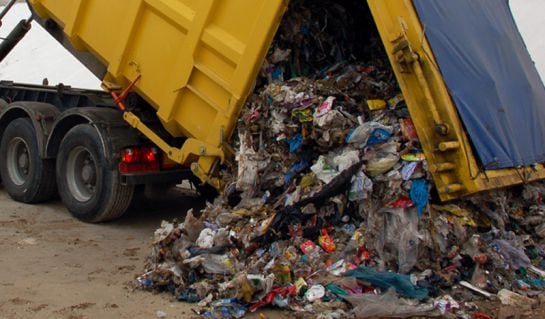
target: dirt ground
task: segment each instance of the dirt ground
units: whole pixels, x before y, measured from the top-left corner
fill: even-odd
[[[132,289],[131,284],[136,276],[141,273],[147,256],[154,231],[159,227],[161,220],[182,219],[189,207],[201,208],[202,202],[194,196],[172,196],[168,199],[156,200],[135,200],[127,214],[117,221],[99,225],[85,224],[73,218],[60,202],[36,205],[26,205],[12,201],[0,185],[0,319],[21,318],[63,318],[72,319],[95,318],[157,318],[157,311],[165,312],[168,318],[195,318],[191,305],[177,302],[168,294],[155,294]],[[496,314],[495,318],[509,318],[511,310],[504,313],[494,302],[479,305],[487,314]],[[516,311],[514,318],[545,318],[545,310],[540,307],[529,312]],[[293,313],[266,311],[267,319],[294,318]],[[260,318],[257,312],[247,318]]]
[[[106,224],[95,225],[82,223],[72,217],[60,202],[36,205],[26,205],[12,201],[0,185],[0,319],[17,318],[157,318],[157,311],[165,312],[168,318],[192,318],[191,305],[177,302],[167,295],[155,295],[151,293],[133,290],[130,284],[143,269],[153,233],[163,219],[182,218],[188,208],[203,205],[194,197],[183,197],[176,199],[150,201],[136,200],[126,215],[117,221]],[[273,313],[272,317],[283,318],[282,313]]]

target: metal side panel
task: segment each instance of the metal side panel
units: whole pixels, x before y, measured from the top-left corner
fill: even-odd
[[[469,140],[441,74],[412,2],[408,0],[367,0],[374,18],[414,122],[440,196],[442,200],[451,200],[465,195],[545,178],[545,167],[540,164],[516,169],[480,170]]]
[[[108,67],[103,83],[109,89],[126,87],[140,75],[135,90],[156,108],[158,116],[166,130],[174,136],[192,138],[195,143],[179,150],[173,150],[140,125],[136,124],[138,119],[129,114],[127,119],[177,161],[187,165],[194,160],[194,155],[208,158],[199,160],[200,169],[208,173],[213,163],[213,156],[207,149],[220,149],[224,141],[232,134],[242,107],[253,85],[288,3],[287,0],[46,0],[29,0],[42,20],[51,18],[61,26],[75,48],[91,52]]]
[[[91,51],[108,65],[106,80],[125,86],[136,78],[139,72],[142,76],[136,87],[137,91],[156,107],[160,118],[169,132],[175,136],[193,137],[208,143],[219,145],[220,127],[228,134],[233,127],[243,102],[249,93],[287,4],[285,0],[115,0],[30,0],[39,15],[52,18],[64,27],[64,31],[76,47]]]

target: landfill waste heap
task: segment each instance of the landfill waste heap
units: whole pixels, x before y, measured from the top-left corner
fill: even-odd
[[[441,316],[468,318],[478,310],[473,301],[498,297],[504,303],[530,309],[538,304],[535,297],[543,290],[545,221],[544,185],[540,183],[491,192],[445,204],[439,203],[416,132],[374,25],[362,1],[320,1],[319,5],[309,5],[304,1],[292,1],[272,45],[253,94],[249,97],[240,118],[233,143],[237,160],[222,172],[227,190],[199,214],[189,211],[183,221],[164,222],[157,231],[145,273],[137,278],[138,288],[171,292],[178,300],[197,304],[198,313],[206,318],[240,318],[265,306],[272,306],[310,314],[319,318]]]

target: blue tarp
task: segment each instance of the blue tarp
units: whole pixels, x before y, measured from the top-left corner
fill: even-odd
[[[508,0],[412,0],[422,23],[426,35],[450,93],[484,168],[494,169],[524,166],[545,161],[545,88],[522,39],[510,10]]]

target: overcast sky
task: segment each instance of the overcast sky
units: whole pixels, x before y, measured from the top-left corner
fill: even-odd
[[[510,3],[512,11],[520,31],[526,43],[528,49],[533,58],[540,73],[543,79],[545,79],[545,37],[543,32],[545,31],[545,0],[510,0]]]
[[[39,26],[35,25],[31,31],[6,59],[0,65],[0,79],[20,82],[40,84],[45,76],[51,84],[63,83],[74,87],[93,88],[100,89],[100,82],[72,56],[68,53]],[[522,35],[541,75],[545,79],[545,37],[543,33],[545,29],[545,0],[510,0],[512,10]],[[21,19],[27,17],[30,13],[24,4],[17,4],[9,15],[4,18],[0,30],[0,37],[4,37],[12,29],[14,24]],[[9,0],[0,0],[1,5]]]

